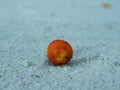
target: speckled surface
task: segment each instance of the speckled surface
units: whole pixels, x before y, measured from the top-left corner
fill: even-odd
[[[119,10],[120,6],[120,1],[118,0],[73,0],[22,0],[16,1],[18,0],[0,0],[0,90],[119,90],[120,88],[120,14]],[[69,42],[72,46],[74,51],[74,55],[72,61],[66,65],[62,66],[53,66],[48,60],[46,54],[46,50],[49,43],[55,39],[63,39]],[[104,3],[110,4],[110,7],[104,8]]]

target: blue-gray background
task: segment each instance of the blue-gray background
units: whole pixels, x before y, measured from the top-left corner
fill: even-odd
[[[120,0],[0,0],[0,90],[119,90],[120,88],[120,9]],[[67,41],[72,45],[74,52],[73,58],[69,64],[62,66],[54,66],[50,63],[48,61],[46,54],[46,50],[49,43],[55,39],[63,39]],[[111,6],[110,8],[105,8],[101,5],[108,2]]]

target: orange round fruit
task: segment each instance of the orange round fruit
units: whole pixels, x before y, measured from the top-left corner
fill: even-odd
[[[71,46],[67,41],[63,40],[60,40],[56,39],[58,40],[53,40],[49,45],[47,49],[47,55],[50,62],[55,65],[60,65],[67,64],[71,59],[73,55],[73,50]]]

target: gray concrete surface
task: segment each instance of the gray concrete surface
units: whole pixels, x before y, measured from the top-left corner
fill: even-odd
[[[120,4],[120,0],[58,0],[0,0],[0,90],[120,90],[120,10],[119,12]],[[46,54],[46,50],[49,43],[55,39],[63,39],[69,42],[72,46],[74,51],[74,55],[72,61],[66,65],[62,66],[53,66],[48,60]],[[110,8],[106,8],[102,7],[102,3],[108,3],[112,6]]]

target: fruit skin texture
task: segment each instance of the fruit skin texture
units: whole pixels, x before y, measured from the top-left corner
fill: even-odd
[[[53,40],[49,45],[47,49],[47,54],[49,61],[55,65],[60,65],[67,64],[71,59],[73,55],[73,51],[71,45],[67,42],[66,41],[57,39],[58,40]]]

